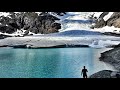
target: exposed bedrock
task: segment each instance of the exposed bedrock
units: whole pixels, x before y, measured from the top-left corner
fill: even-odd
[[[26,30],[25,35],[26,35],[30,32],[38,34],[37,33],[45,34],[54,33],[59,31],[60,28],[61,30],[61,24],[56,22],[56,21],[60,20],[60,19],[47,12],[43,12],[39,14],[38,14],[34,12],[22,12],[18,13],[10,12],[10,15],[5,17],[6,16],[1,16],[0,19],[0,32],[4,33],[8,33],[11,34],[17,31],[18,30],[22,30],[20,29]],[[61,16],[65,14],[64,12],[53,12],[57,14],[57,15],[61,15]]]

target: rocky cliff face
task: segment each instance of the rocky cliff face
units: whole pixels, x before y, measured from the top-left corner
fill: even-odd
[[[101,28],[105,26],[113,26],[117,28],[120,28],[120,12],[115,12],[111,15],[109,19],[105,20],[104,21],[105,16],[109,14],[109,12],[103,12],[96,21],[95,25],[92,27],[97,28]]]
[[[61,24],[59,23],[54,22],[57,20],[61,20],[60,19],[47,12],[43,12],[39,14],[34,12],[18,12],[20,13],[8,12],[10,13],[9,16],[1,16],[0,19],[0,32],[4,33],[8,33],[11,34],[17,31],[18,30],[22,30],[20,29],[26,30],[24,34],[25,35],[26,35],[30,32],[38,34],[37,33],[45,34],[58,32],[59,29],[61,29]],[[61,15],[66,14],[63,12],[54,12],[54,14]]]

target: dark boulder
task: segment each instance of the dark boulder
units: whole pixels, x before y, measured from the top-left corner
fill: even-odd
[[[11,18],[2,16],[0,18],[0,23],[3,25],[7,25],[11,20]]]
[[[104,70],[100,71],[91,75],[89,78],[111,78],[111,75],[112,71],[110,70]]]
[[[59,23],[53,23],[51,26],[52,28],[61,29],[61,24]]]
[[[118,74],[117,72],[115,76],[117,77],[115,78],[120,78],[120,71]]]
[[[120,78],[120,72],[118,71],[105,70],[104,70],[97,72],[91,75],[89,78]]]
[[[37,33],[46,34],[57,32],[59,31],[57,30],[61,28],[61,24],[55,23],[55,20],[60,20],[60,19],[54,16],[49,14],[50,13],[44,13],[44,12],[40,14],[34,21],[31,26],[30,28],[29,26],[29,31],[30,31],[37,34]]]
[[[10,26],[6,26],[0,25],[0,32],[5,33],[11,34],[15,32],[16,30],[16,29]]]
[[[61,24],[59,23],[55,23],[55,20],[60,20],[58,18],[47,13],[43,13],[39,15],[35,20],[32,26],[34,26],[30,28],[30,31],[34,33],[48,34],[50,33],[59,32],[57,31],[61,28]]]

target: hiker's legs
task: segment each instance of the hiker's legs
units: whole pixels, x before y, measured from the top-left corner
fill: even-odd
[[[87,78],[87,74],[83,74],[83,78]]]

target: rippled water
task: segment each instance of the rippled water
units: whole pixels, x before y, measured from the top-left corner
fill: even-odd
[[[18,49],[4,48],[0,48],[0,78],[81,78],[81,70],[83,67],[85,65],[89,72],[88,71],[88,76],[100,70],[107,69],[113,70],[114,69],[113,67],[109,65],[99,61],[98,58],[100,56],[100,52],[101,52],[106,49],[102,49],[84,48],[60,48],[42,49]]]

